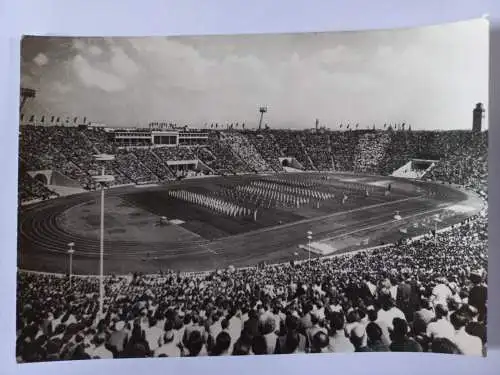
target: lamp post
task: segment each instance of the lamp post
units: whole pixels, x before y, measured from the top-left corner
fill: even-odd
[[[69,255],[69,272],[70,290],[72,287],[72,265],[73,255],[75,251],[73,248],[75,244],[72,242],[67,244],[69,248],[68,251],[67,251]]]
[[[307,232],[308,246],[308,254],[309,252],[308,259],[309,266],[310,268],[311,254],[311,248],[312,232],[310,231]]]
[[[104,197],[105,185],[114,181],[114,176],[110,175],[105,175],[105,167],[103,164],[102,169],[102,174],[93,177],[94,181],[101,185],[100,229],[100,251],[99,274],[99,317],[102,318],[104,299],[104,283],[103,266],[104,244]],[[105,162],[114,160],[114,155],[103,154],[99,154],[94,156],[96,161]]]

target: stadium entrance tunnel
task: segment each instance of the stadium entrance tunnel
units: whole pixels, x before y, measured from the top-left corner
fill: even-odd
[[[39,174],[35,175],[35,180],[39,181],[40,182],[45,185],[49,184],[48,183],[47,178],[44,174]]]
[[[40,171],[32,171],[27,173],[34,179],[40,182],[44,185],[49,185],[52,178],[52,171],[50,170],[44,170]]]
[[[303,169],[303,168],[302,164],[297,161],[294,157],[282,157],[284,158],[279,158],[281,166],[285,168]]]

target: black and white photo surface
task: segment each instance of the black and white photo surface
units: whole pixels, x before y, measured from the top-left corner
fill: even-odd
[[[375,352],[422,352],[486,356],[488,233],[488,93],[489,25],[484,19],[412,29],[323,33],[121,38],[91,38],[27,36],[22,40],[19,144],[17,326],[16,356],[19,363],[88,359]]]

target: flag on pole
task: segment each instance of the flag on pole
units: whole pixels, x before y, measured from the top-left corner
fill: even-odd
[[[51,123],[54,123],[55,116],[51,116]]]
[[[43,123],[44,123],[45,119],[45,116],[43,115],[42,114],[40,122]]]

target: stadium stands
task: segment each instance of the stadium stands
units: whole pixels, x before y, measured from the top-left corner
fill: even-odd
[[[17,295],[17,337],[16,354],[18,362],[54,361],[71,359],[222,355],[278,354],[332,352],[405,351],[449,353],[482,356],[486,351],[488,214],[485,210],[440,234],[389,246],[381,250],[365,251],[305,262],[241,269],[218,270],[204,274],[183,275],[172,272],[156,275],[110,276],[106,278],[105,316],[98,317],[98,279],[74,277],[70,288],[67,276],[19,272]],[[388,175],[413,158],[439,161],[423,178],[455,184],[480,192],[487,200],[487,132],[475,135],[467,131],[434,132],[357,130],[319,134],[280,130],[267,130],[263,132],[210,132],[207,146],[196,146],[118,149],[101,130],[79,130],[75,128],[22,126],[20,141],[19,195],[21,200],[46,199],[55,194],[26,172],[51,168],[92,190],[91,176],[100,170],[91,156],[102,151],[115,154],[116,160],[106,168],[118,178],[116,183],[165,181],[175,177],[166,162],[199,159],[217,174],[252,173],[273,170],[281,173],[280,157],[294,157],[307,170],[336,170]],[[271,190],[262,184],[263,193]]]
[[[367,130],[335,131],[318,134],[303,131],[267,130],[262,132],[246,131],[211,131],[207,145],[146,148],[118,148],[102,130],[96,129],[83,130],[72,127],[48,127],[27,125],[20,128],[20,154],[27,171],[53,169],[76,181],[84,188],[90,190],[95,188],[91,176],[100,173],[100,167],[92,157],[97,153],[112,153],[118,155],[111,168],[116,180],[115,185],[144,182],[167,181],[175,177],[175,173],[168,166],[168,161],[200,160],[217,174],[283,172],[280,157],[293,157],[307,170],[333,170],[385,175],[389,175],[413,158],[440,161],[423,178],[454,183],[483,192],[487,190],[487,155],[488,135],[487,131],[475,136],[471,131],[447,131],[441,132],[419,131],[383,131]],[[22,198],[29,198],[25,191]]]

